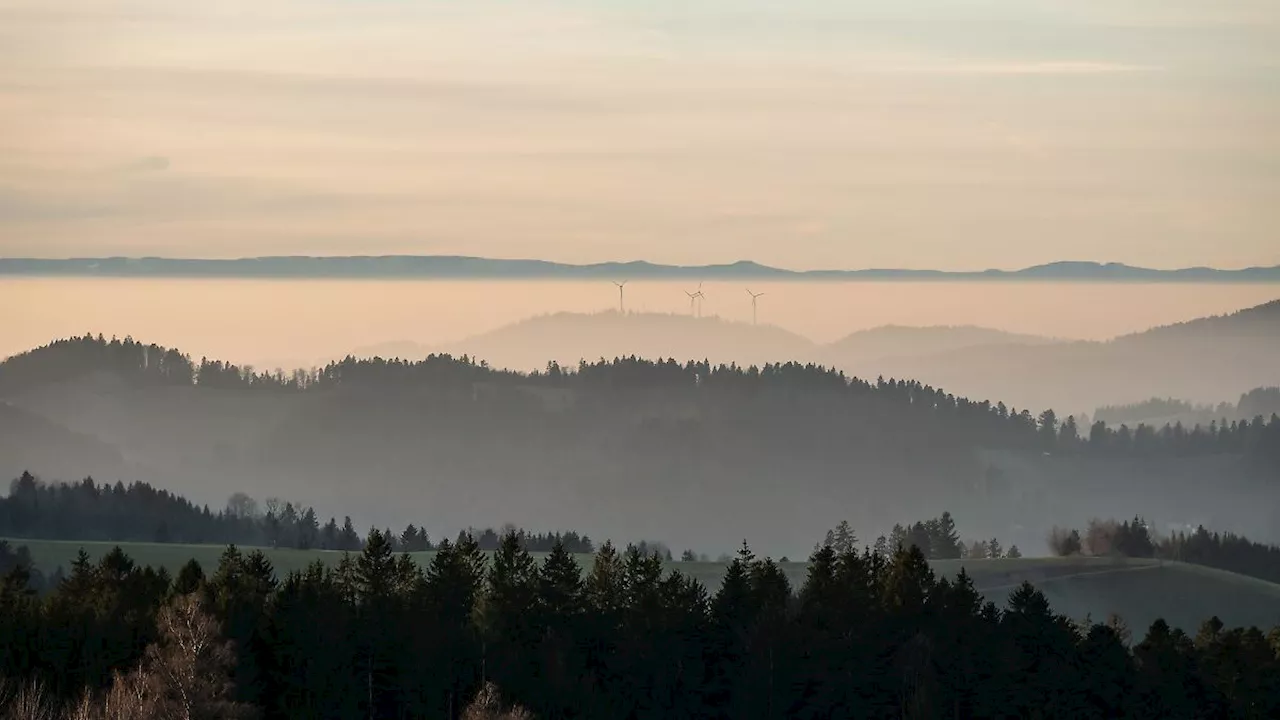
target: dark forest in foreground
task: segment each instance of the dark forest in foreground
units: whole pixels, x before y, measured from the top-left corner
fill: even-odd
[[[83,703],[87,718],[113,698],[131,697],[150,708],[140,719],[173,717],[184,703],[197,717],[332,718],[453,718],[487,681],[539,718],[1114,717],[1273,717],[1280,712],[1280,630],[1228,629],[1210,618],[1193,638],[1158,621],[1137,638],[1118,621],[1080,625],[1054,614],[1043,595],[1024,583],[1001,609],[982,601],[966,575],[936,579],[920,551],[838,553],[829,545],[814,551],[807,581],[795,592],[773,561],[756,558],[744,547],[714,594],[633,548],[620,554],[604,545],[588,576],[562,547],[538,564],[511,534],[489,562],[469,538],[444,544],[425,572],[373,532],[363,552],[331,570],[318,565],[279,581],[263,556],[228,549],[217,569],[188,565],[175,578],[134,565],[122,552],[78,563],[54,594],[39,599],[26,588],[23,568],[14,569],[0,585],[0,645],[3,673],[14,686],[43,687],[47,702]],[[183,655],[194,635],[201,650]]]

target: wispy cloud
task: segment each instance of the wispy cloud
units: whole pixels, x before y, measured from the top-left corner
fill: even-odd
[[[369,2],[298,0],[226,0],[206,4],[148,0],[0,0],[0,189],[0,254],[114,254],[130,248],[180,255],[195,246],[240,255],[307,251],[342,252],[342,237],[365,238],[361,252],[439,249],[465,253],[597,259],[622,253],[681,263],[747,256],[778,264],[913,265],[926,253],[933,264],[1028,265],[1070,254],[1142,262],[1116,248],[1166,248],[1168,262],[1215,264],[1211,253],[1230,244],[1234,259],[1270,252],[1280,156],[1280,93],[1264,82],[1280,68],[1280,34],[1272,25],[1241,21],[1277,12],[1275,0],[870,0],[718,0],[700,3],[584,3],[574,0]],[[1205,227],[1222,228],[1209,248]]]
[[[1017,61],[995,62],[971,62],[899,64],[876,66],[876,70],[889,73],[932,75],[1012,76],[1031,75],[1102,75],[1161,72],[1163,67],[1152,65],[1140,65],[1100,61]]]

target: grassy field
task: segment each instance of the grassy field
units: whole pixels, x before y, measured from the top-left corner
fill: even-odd
[[[1113,613],[1121,616],[1138,637],[1157,617],[1193,633],[1202,621],[1216,614],[1229,626],[1256,625],[1265,629],[1280,625],[1280,585],[1218,570],[1179,563],[1101,558],[1025,558],[1014,560],[969,560],[935,561],[932,568],[941,575],[952,577],[963,567],[973,577],[975,585],[990,600],[1002,605],[1010,592],[1024,580],[1032,582],[1047,595],[1056,611],[1078,619],[1088,616],[1100,621]],[[126,553],[140,564],[169,568],[172,573],[193,557],[209,572],[215,567],[224,546],[141,543],[121,544]],[[38,568],[47,573],[59,566],[66,569],[82,547],[96,560],[114,547],[115,543],[31,540],[9,540],[13,545],[27,545]],[[281,576],[319,560],[334,565],[343,556],[341,552],[261,548]],[[697,579],[713,591],[719,584],[726,567],[721,563],[674,563],[669,566]],[[806,577],[806,563],[786,563],[782,567],[797,589]],[[411,554],[421,564],[429,563],[433,552]],[[578,556],[585,567],[590,567],[591,555]]]

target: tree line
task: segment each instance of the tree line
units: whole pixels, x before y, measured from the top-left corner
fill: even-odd
[[[1164,559],[1206,566],[1274,582],[1280,583],[1280,547],[1252,541],[1246,537],[1230,533],[1211,532],[1202,525],[1192,532],[1178,531],[1166,537],[1157,537],[1151,532],[1149,524],[1140,516],[1131,521],[1091,520],[1083,534],[1074,529],[1054,528],[1050,533],[1049,546],[1059,556],[1082,555]]]
[[[1159,555],[1165,558],[1212,567],[1254,577],[1280,584],[1280,546],[1251,541],[1246,537],[1230,533],[1210,532],[1202,525],[1192,532],[1179,531],[1162,540],[1159,546]]]
[[[1251,419],[1280,413],[1280,387],[1259,387],[1242,394],[1236,403],[1221,402],[1216,405],[1198,404],[1173,398],[1153,398],[1137,403],[1102,406],[1094,412],[1094,420],[1106,422],[1110,426],[1115,427],[1123,423],[1132,425],[1157,418],[1167,418],[1171,422],[1180,422],[1189,428],[1198,425],[1207,426],[1211,423],[1225,424],[1232,420]]]
[[[264,372],[206,358],[197,363],[178,351],[152,344],[85,334],[9,358],[1,366],[0,391],[73,378],[97,371],[109,371],[130,382],[279,393],[318,392],[338,387],[397,388],[428,385],[472,396],[478,383],[573,389],[606,400],[640,392],[687,395],[692,393],[724,399],[782,393],[795,395],[819,392],[870,411],[892,408],[894,416],[908,417],[915,432],[933,435],[933,425],[945,429],[950,441],[990,447],[1073,454],[1131,457],[1246,454],[1280,471],[1280,415],[1265,412],[1276,390],[1264,388],[1243,397],[1237,409],[1257,413],[1188,427],[1176,422],[1159,428],[1143,424],[1114,426],[1100,420],[1086,428],[1078,425],[1075,417],[1060,418],[1051,408],[1038,414],[997,403],[961,398],[916,381],[879,378],[874,381],[846,377],[842,372],[811,364],[787,363],[745,367],[700,361],[648,360],[630,357],[579,363],[575,369],[549,363],[545,370],[527,374],[497,370],[466,356],[432,355],[418,361],[348,358],[308,370]]]
[[[215,512],[175,494],[140,482],[99,484],[89,477],[78,483],[45,483],[28,471],[11,482],[8,496],[0,498],[0,537],[66,540],[237,545],[303,549],[360,551],[366,542],[347,515],[340,526],[334,517],[321,525],[314,508],[270,498],[263,507],[242,492],[231,496],[225,509]],[[525,548],[533,552],[548,552],[559,542],[571,553],[591,553],[595,549],[591,538],[575,531],[537,532],[511,528]],[[411,523],[399,534],[385,528],[381,533],[396,551],[414,552],[435,550],[437,546],[425,529]],[[470,529],[482,550],[491,551],[498,548],[501,530]]]
[[[229,547],[208,575],[194,560],[175,576],[136,565],[118,548],[94,564],[83,554],[53,593],[40,598],[27,586],[24,568],[13,569],[0,583],[0,675],[14,685],[41,689],[47,707],[83,708],[88,719],[112,697],[131,697],[176,714],[135,714],[141,719],[178,717],[183,702],[194,717],[331,718],[454,718],[491,683],[537,718],[723,718],[930,717],[1273,717],[1280,713],[1280,630],[1227,629],[1211,618],[1194,638],[1157,620],[1135,645],[1121,622],[1077,624],[1053,612],[1043,594],[1025,583],[1000,607],[984,601],[964,571],[951,579],[935,577],[919,548],[898,548],[887,556],[820,545],[811,557],[807,580],[796,592],[773,560],[757,558],[744,544],[715,594],[633,546],[620,553],[605,542],[587,571],[560,545],[539,563],[510,532],[489,560],[468,534],[441,546],[425,570],[373,530],[363,551],[330,568],[318,563],[279,580],[263,554]]]
[[[938,517],[925,521],[903,524],[895,524],[888,535],[877,536],[871,547],[871,552],[882,557],[887,556],[892,548],[902,547],[918,549],[928,560],[967,559],[1017,559],[1023,556],[1015,544],[1006,551],[997,538],[963,542],[957,530],[955,520],[949,511],[945,511]],[[847,521],[842,521],[835,529],[828,531],[823,544],[835,548],[838,553],[857,549],[857,538]]]

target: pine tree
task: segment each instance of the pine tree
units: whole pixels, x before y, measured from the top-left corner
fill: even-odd
[[[403,551],[408,552],[415,552],[420,550],[418,530],[414,524],[409,523],[400,537],[400,544]]]
[[[200,563],[193,558],[183,565],[175,581],[173,590],[176,595],[188,595],[204,588],[205,582],[205,575]]]
[[[537,564],[522,544],[522,538],[516,531],[509,529],[501,537],[498,549],[494,554],[488,576],[488,586],[482,613],[483,632],[487,640],[489,676],[514,699],[520,702],[536,699],[535,667],[539,660],[538,647],[541,635],[538,601],[539,575]]]
[[[340,546],[340,533],[335,518],[331,517],[323,528],[320,533],[320,548],[327,550],[335,550],[342,549]]]
[[[856,549],[857,538],[850,525],[847,520],[842,520],[838,525],[834,533],[834,546],[837,553],[843,553],[852,551]]]
[[[344,518],[344,523],[337,539],[337,549],[348,552],[355,552],[360,550],[362,545],[358,534],[355,530],[350,517],[348,516]]]
[[[887,558],[889,554],[889,544],[886,536],[880,535],[875,540],[872,551],[877,556],[883,558]]]
[[[988,557],[991,559],[1000,559],[1004,557],[1002,546],[996,538],[992,538],[987,544]]]
[[[357,670],[360,674],[368,696],[370,713],[379,717],[399,715],[399,700],[395,693],[399,680],[396,671],[404,638],[399,626],[403,604],[398,592],[400,573],[391,544],[383,532],[370,528],[364,548],[355,561],[353,578],[357,601],[357,626],[360,638]]]
[[[900,547],[904,547],[908,544],[907,530],[900,524],[895,524],[892,529],[888,537],[888,548],[890,555]]]
[[[930,545],[931,557],[937,559],[955,559],[961,557],[961,544],[954,520],[949,512],[944,511],[938,520]]]
[[[320,532],[317,516],[313,508],[308,507],[299,518],[296,535],[298,549],[307,550],[316,547],[320,539]]]

